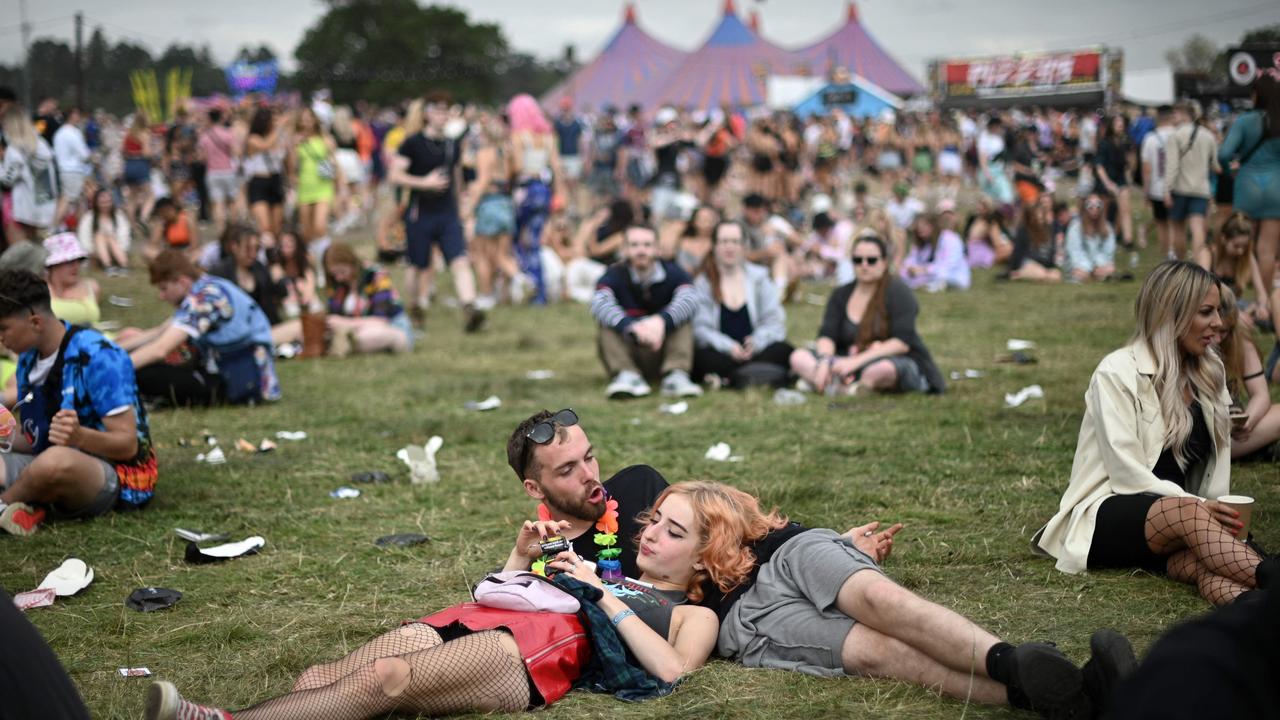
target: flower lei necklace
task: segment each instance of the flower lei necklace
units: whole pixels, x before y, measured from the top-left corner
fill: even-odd
[[[623,579],[620,559],[621,549],[617,547],[617,534],[619,529],[618,516],[618,501],[609,497],[606,491],[606,510],[595,524],[595,528],[598,532],[594,535],[594,543],[598,548],[596,565],[602,579],[608,581],[615,581]],[[551,521],[551,515],[545,504],[540,503],[536,509],[540,521]],[[545,556],[532,564],[532,571],[543,576],[548,557]]]

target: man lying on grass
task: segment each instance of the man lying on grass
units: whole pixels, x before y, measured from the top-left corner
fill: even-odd
[[[13,535],[30,535],[49,512],[59,518],[91,518],[117,507],[136,508],[145,505],[152,497],[158,472],[145,411],[139,400],[133,368],[126,353],[94,329],[71,326],[53,316],[47,284],[28,270],[0,270],[0,343],[20,354],[17,374],[4,392],[4,404],[21,417],[21,433],[0,459],[0,528]]]
[[[789,669],[820,676],[865,675],[895,679],[933,688],[949,696],[1028,709],[1052,718],[1086,718],[1100,711],[1115,679],[1134,665],[1132,649],[1123,637],[1106,630],[1093,635],[1093,659],[1081,670],[1052,645],[1040,642],[1012,646],[955,612],[916,596],[885,576],[879,565],[890,555],[900,524],[882,530],[875,521],[843,533],[789,523],[743,549],[743,562],[756,566],[731,592],[721,593],[710,575],[701,577],[706,591],[700,603],[714,609],[721,620],[718,653],[750,667]],[[563,521],[562,532],[578,554],[590,559],[610,557],[590,544],[611,528],[622,551],[622,573],[635,573],[635,514],[659,495],[662,487],[629,485],[623,472],[601,486],[595,451],[573,410],[543,411],[521,422],[508,441],[508,460],[530,496],[539,501],[539,523],[527,522],[508,561],[507,570],[528,568],[541,553],[538,543],[548,521]]]

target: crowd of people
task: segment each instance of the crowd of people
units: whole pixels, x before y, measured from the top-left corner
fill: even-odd
[[[458,105],[436,92],[391,109],[334,105],[326,92],[300,108],[252,96],[237,104],[184,109],[161,125],[138,113],[124,121],[45,103],[32,115],[0,87],[0,185],[6,192],[0,272],[0,344],[12,358],[0,367],[4,405],[21,417],[21,431],[0,466],[0,530],[28,536],[48,522],[147,506],[160,476],[148,425],[162,407],[277,402],[287,397],[276,364],[327,355],[413,351],[424,335],[441,269],[448,269],[465,331],[478,333],[501,304],[581,302],[595,329],[608,398],[696,397],[711,389],[768,385],[836,395],[945,392],[946,382],[917,326],[917,293],[965,292],[978,280],[1082,284],[1131,280],[1150,228],[1164,260],[1140,284],[1134,340],[1102,361],[1091,379],[1071,476],[1059,508],[1034,541],[1065,572],[1136,566],[1191,584],[1212,604],[1267,603],[1275,562],[1239,530],[1237,511],[1215,499],[1230,492],[1230,464],[1280,441],[1280,412],[1269,401],[1280,345],[1264,361],[1254,336],[1274,331],[1280,208],[1280,79],[1261,74],[1250,113],[1206,116],[1195,103],[1106,114],[1046,109],[850,117],[838,111],[815,117],[635,107],[581,113],[565,102],[551,118],[526,94],[497,109]],[[662,694],[715,653],[750,666],[896,678],[981,702],[1006,703],[1051,717],[1099,716],[1135,661],[1124,637],[1100,630],[1083,669],[1047,643],[1008,644],[959,615],[895,585],[880,569],[900,526],[861,525],[845,533],[802,527],[725,485],[667,482],[653,468],[629,468],[605,483],[574,411],[530,416],[511,435],[507,457],[541,518],[523,525],[505,569],[540,569],[581,602],[585,612],[543,620],[457,605],[375,639],[342,660],[308,669],[288,694],[234,714],[234,718],[375,717],[395,709],[429,713],[524,709],[554,702],[587,673],[590,652],[639,673],[618,689],[642,697]],[[98,329],[100,289],[91,274],[128,275],[140,263],[173,316],[152,328]],[[820,283],[831,287],[813,343],[789,340],[785,307]],[[232,714],[185,701],[171,684],[154,685],[148,718],[231,718]],[[628,580],[602,585],[595,566],[614,562]],[[375,258],[348,238],[355,227],[370,228]],[[539,543],[562,533],[571,547],[545,558]],[[622,539],[615,549],[590,546],[595,530]],[[538,664],[552,636],[556,662]]]

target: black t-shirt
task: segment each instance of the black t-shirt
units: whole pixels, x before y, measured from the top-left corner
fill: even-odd
[[[459,161],[458,141],[447,138],[429,138],[421,132],[405,139],[399,149],[398,154],[409,159],[408,174],[417,177],[424,177],[437,168],[446,168],[449,184],[444,192],[429,192],[413,190],[411,195],[416,199],[419,212],[437,213],[457,210],[457,204],[454,185],[454,169]]]
[[[793,522],[782,528],[770,532],[750,547],[756,559],[756,563],[743,583],[726,594],[721,592],[718,587],[709,581],[703,583],[703,598],[698,604],[713,610],[722,622],[732,607],[755,583],[761,567],[770,561],[774,553],[785,543],[796,536],[811,529]]]
[[[668,483],[660,473],[649,465],[635,465],[623,469],[602,484],[610,497],[618,502],[619,521],[618,542],[616,546],[622,550],[620,558],[623,574],[629,577],[638,577],[640,573],[636,566],[637,548],[636,540],[643,527],[637,520],[636,516],[652,507],[659,495],[668,487]],[[594,527],[571,541],[574,552],[585,559],[594,562],[600,549],[594,542],[596,531]]]
[[[1183,449],[1188,462],[1186,469],[1180,468],[1171,449],[1163,450],[1152,472],[1158,478],[1176,483],[1185,490],[1195,491],[1187,486],[1188,475],[1201,461],[1206,459],[1212,451],[1212,438],[1198,400],[1192,403],[1189,409],[1192,416],[1192,430]]]

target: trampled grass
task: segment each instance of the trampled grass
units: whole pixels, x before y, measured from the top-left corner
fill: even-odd
[[[395,624],[465,599],[469,585],[506,556],[517,525],[533,511],[505,462],[504,441],[517,420],[540,408],[575,407],[597,448],[604,475],[637,461],[653,464],[672,480],[703,478],[727,482],[757,494],[805,524],[843,529],[874,519],[907,523],[886,571],[904,586],[957,610],[1009,640],[1051,639],[1082,662],[1091,630],[1107,625],[1130,635],[1141,653],[1169,625],[1208,610],[1192,588],[1134,571],[1065,576],[1030,551],[1029,537],[1052,513],[1067,481],[1088,378],[1099,358],[1128,339],[1137,283],[1048,287],[997,284],[984,273],[969,293],[921,296],[920,329],[944,373],[975,367],[987,376],[953,382],[941,397],[858,397],[833,406],[820,397],[794,407],[776,407],[768,392],[716,393],[694,401],[683,416],[660,415],[657,398],[622,403],[606,402],[589,313],[580,305],[497,310],[483,335],[463,336],[455,310],[433,309],[427,335],[414,354],[281,363],[285,400],[268,408],[154,412],[151,420],[163,467],[157,500],[144,512],[48,526],[28,540],[0,538],[0,584],[14,592],[31,588],[66,556],[82,557],[98,575],[83,595],[28,613],[62,660],[97,718],[137,718],[149,680],[119,678],[118,667],[146,666],[193,698],[235,708],[283,692],[309,663],[334,659]],[[826,680],[779,672],[753,671],[715,660],[668,698],[635,706],[576,692],[548,711],[549,718],[750,717],[1004,717],[1009,710],[966,705],[905,684],[856,678]],[[266,537],[262,554],[218,565],[188,566],[173,527]],[[1260,499],[1254,534],[1267,547],[1279,544],[1277,466],[1255,463],[1233,467],[1233,488]],[[439,485],[412,487],[394,452],[436,434],[444,437]],[[105,308],[109,319],[147,325],[166,316],[139,272],[130,278],[103,280],[107,291],[139,299],[136,309]],[[143,585],[177,588],[185,597],[171,610],[143,615],[124,608],[126,595]],[[237,437],[256,442],[284,429],[308,431],[309,438],[262,456],[234,451]],[[355,471],[387,470],[394,484],[363,486],[358,500],[334,500],[328,495]],[[1039,364],[1018,366],[993,362],[1011,336],[1035,340]],[[792,341],[806,342],[817,328],[821,308],[799,303],[788,308]],[[382,550],[371,542],[382,534],[423,531],[433,542],[411,549]],[[218,437],[230,460],[219,467],[194,462],[203,430]],[[1004,410],[1003,395],[1033,383],[1043,385],[1047,399]],[[745,458],[737,464],[705,461],[704,450],[723,439]],[[500,411],[466,412],[462,403],[493,393],[504,400]],[[552,380],[529,382],[524,373],[541,367],[556,371]]]

